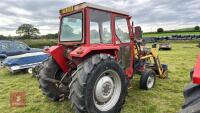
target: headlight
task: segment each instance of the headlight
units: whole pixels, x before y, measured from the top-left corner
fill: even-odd
[[[20,66],[13,66],[9,68],[12,70],[12,71],[20,69]]]

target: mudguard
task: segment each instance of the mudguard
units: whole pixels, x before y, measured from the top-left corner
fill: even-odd
[[[77,48],[69,54],[71,55],[69,56],[73,57],[77,57],[82,58],[89,54],[90,53],[94,51],[100,51],[105,50],[103,51],[108,50],[117,50],[118,51],[119,50],[119,46],[112,46],[100,45],[97,45],[93,46],[82,46]]]
[[[100,45],[96,45],[94,46],[81,46],[77,48],[71,52],[70,51],[70,55],[69,53],[70,57],[75,58],[82,58],[86,56],[92,52],[96,51],[96,52],[104,50],[104,51],[107,50],[119,50],[119,46],[106,46]],[[64,72],[66,73],[68,71],[68,67],[67,65],[68,59],[64,57],[65,49],[65,47],[61,45],[57,45],[59,46],[53,46],[48,49],[48,53],[52,56],[63,71]]]
[[[63,71],[65,74],[68,70],[68,66],[67,65],[68,59],[64,57],[64,53],[65,49],[64,46],[60,45],[56,46],[53,46],[49,48],[48,48],[47,52],[52,56]]]
[[[200,86],[200,55],[199,53],[198,58],[196,64],[194,68],[194,71],[192,80],[194,84],[199,84]]]

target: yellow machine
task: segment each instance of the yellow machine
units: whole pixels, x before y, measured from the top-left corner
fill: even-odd
[[[137,72],[137,69],[143,68],[143,72],[146,69],[151,69],[155,71],[158,77],[163,79],[168,77],[168,74],[167,65],[163,64],[160,63],[160,61],[157,49],[156,44],[153,44],[151,49],[145,48],[144,43],[143,45],[141,41],[134,41],[136,42],[135,45],[135,57],[136,63],[140,63],[139,68],[137,67],[135,68]],[[140,70],[139,72],[141,72]]]

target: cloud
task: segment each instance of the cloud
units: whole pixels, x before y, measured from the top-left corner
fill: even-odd
[[[9,35],[16,35],[15,32],[18,26],[24,23],[29,23],[34,25],[39,28],[42,34],[53,33],[58,32],[59,20],[59,9],[75,4],[82,2],[89,2],[117,9],[126,11],[130,13],[133,18],[135,25],[141,25],[144,31],[155,31],[158,27],[162,27],[165,29],[172,29],[184,27],[192,27],[196,25],[199,25],[200,21],[200,11],[199,13],[200,7],[199,8],[200,1],[198,0],[141,0],[85,0],[72,0],[74,1],[66,0],[1,0],[0,5],[0,34]]]

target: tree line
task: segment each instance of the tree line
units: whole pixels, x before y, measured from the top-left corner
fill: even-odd
[[[189,31],[195,31],[193,32],[197,31],[200,31],[200,27],[198,26],[196,26],[193,28],[194,29]],[[157,33],[162,33],[166,31],[162,28],[158,28],[157,31]],[[177,30],[173,30],[171,31],[175,31]],[[186,32],[188,32],[187,29]]]

